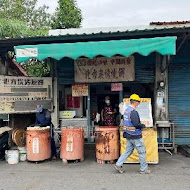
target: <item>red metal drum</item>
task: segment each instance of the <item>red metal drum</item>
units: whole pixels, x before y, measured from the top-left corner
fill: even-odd
[[[30,161],[42,161],[50,158],[51,156],[51,143],[50,130],[48,129],[43,130],[37,129],[39,130],[27,130],[26,134],[26,138],[27,154],[27,160]]]
[[[78,160],[83,161],[84,159],[84,129],[82,128],[64,127],[63,127],[61,131],[61,149],[60,156],[64,163],[67,163],[68,160]]]
[[[95,128],[96,138],[96,156],[98,162],[98,160],[105,161],[113,161],[119,158],[119,128],[116,126],[101,126]]]

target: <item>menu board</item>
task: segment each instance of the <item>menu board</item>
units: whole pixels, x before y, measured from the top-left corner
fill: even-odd
[[[140,117],[141,123],[145,124],[146,127],[153,127],[152,109],[151,102],[151,98],[141,98],[141,102],[137,109],[136,109],[138,112]],[[128,98],[124,98],[126,99],[123,99],[125,109],[128,105],[129,107],[130,101],[130,99]]]

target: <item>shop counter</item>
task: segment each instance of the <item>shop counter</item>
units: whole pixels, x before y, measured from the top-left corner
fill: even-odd
[[[158,151],[157,133],[153,128],[147,128],[142,131],[143,138],[146,148],[146,159],[147,163],[156,164],[159,162]],[[139,163],[139,158],[138,153],[136,149],[134,149],[134,151],[132,155],[124,162],[126,163]],[[121,146],[120,150],[120,154],[123,154],[125,152],[126,148],[127,139],[125,138],[123,138],[123,131],[120,131],[120,146]]]

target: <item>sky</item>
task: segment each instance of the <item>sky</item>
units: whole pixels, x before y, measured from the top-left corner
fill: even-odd
[[[110,27],[120,26],[143,25],[147,25],[151,22],[155,21],[155,22],[159,21],[163,22],[164,21],[186,21],[190,20],[189,8],[190,6],[190,0],[77,0],[77,3],[82,12],[83,18],[82,27],[85,28]],[[57,0],[38,0],[38,6],[45,4],[49,6],[49,12],[53,13],[57,5]]]

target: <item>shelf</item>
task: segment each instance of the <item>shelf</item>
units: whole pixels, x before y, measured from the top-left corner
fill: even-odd
[[[166,122],[165,121],[163,122],[159,121],[161,122],[157,122],[156,125],[158,133],[159,134],[160,134],[158,138],[158,149],[173,150],[175,146],[175,136],[174,127],[174,123]]]
[[[169,144],[168,145],[174,144],[172,142],[170,143],[160,143],[160,141],[158,144],[165,145]]]

